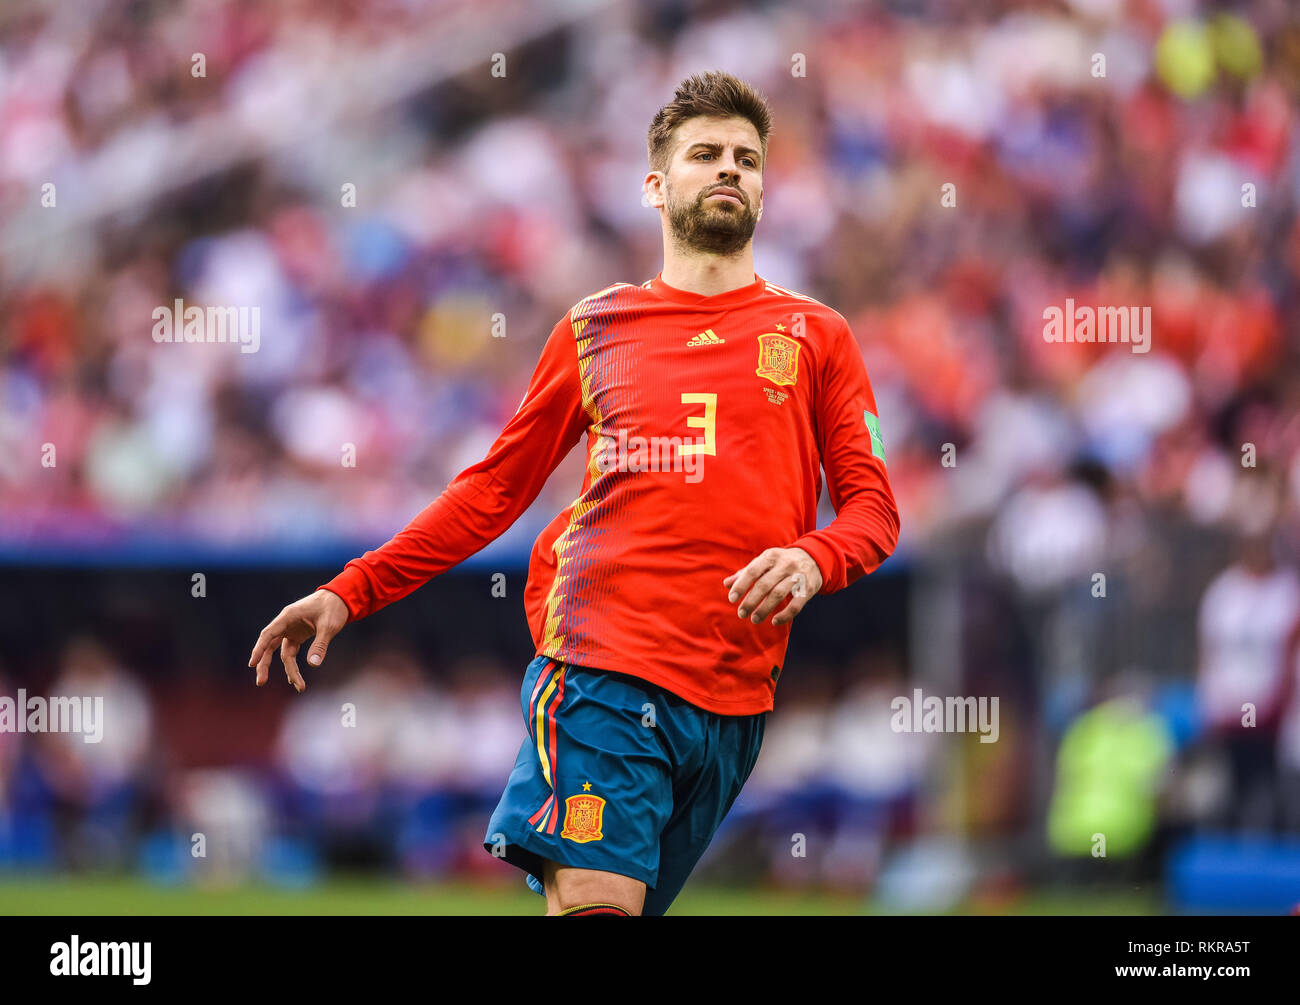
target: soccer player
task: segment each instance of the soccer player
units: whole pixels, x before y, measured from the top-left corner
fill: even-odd
[[[339,629],[401,598],[495,540],[524,513],[560,461],[585,436],[588,462],[578,497],[538,537],[531,556],[524,601],[537,652],[522,681],[521,704],[527,735],[485,835],[484,849],[523,869],[551,915],[662,915],[675,898],[755,766],[793,620],[815,594],[838,591],[879,566],[897,546],[899,524],[867,371],[848,324],[835,310],[754,274],[751,239],[761,213],[771,111],[761,94],[731,75],[713,71],[686,79],[650,124],[644,200],[660,212],[664,245],[664,269],[643,285],[616,283],[579,301],[552,329],[521,405],[482,461],[459,474],[443,493],[386,544],[350,562],[336,578],[283,610],[261,633],[249,659],[262,686],[277,645],[290,683],[301,692],[298,650],[314,634],[307,663],[318,666]],[[837,516],[825,529],[816,529],[823,467]]]

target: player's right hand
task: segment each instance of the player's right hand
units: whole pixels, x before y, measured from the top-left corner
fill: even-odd
[[[344,601],[335,593],[322,589],[284,608],[274,620],[263,629],[251,653],[248,665],[256,668],[256,686],[266,684],[270,664],[278,645],[288,681],[301,693],[307,686],[298,669],[296,657],[302,643],[314,635],[315,640],[309,650],[308,663],[318,667],[324,659],[329,642],[348,621],[350,613]]]

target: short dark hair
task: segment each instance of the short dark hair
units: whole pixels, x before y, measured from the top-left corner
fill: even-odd
[[[673,100],[658,111],[651,123],[648,136],[648,153],[651,170],[666,172],[671,157],[673,137],[676,127],[688,119],[701,116],[718,117],[743,117],[752,123],[759,137],[764,164],[766,160],[772,115],[766,98],[752,86],[724,71],[708,71],[685,78],[678,86]]]

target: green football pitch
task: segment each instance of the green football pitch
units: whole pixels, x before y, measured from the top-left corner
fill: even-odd
[[[392,880],[333,879],[299,891],[258,885],[217,888],[156,886],[134,878],[64,877],[0,879],[0,915],[490,915],[542,915],[543,899],[520,886],[479,886],[464,884],[403,884]],[[682,916],[845,915],[896,913],[857,898],[824,894],[709,887],[686,888],[669,913]],[[966,903],[953,914],[1124,915],[1161,913],[1163,906],[1156,896],[1138,893],[1092,895],[1073,893],[1037,893],[1019,897]]]

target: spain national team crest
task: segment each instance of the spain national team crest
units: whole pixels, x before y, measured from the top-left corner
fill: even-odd
[[[580,794],[566,798],[566,813],[560,837],[582,843],[601,840],[603,836],[602,831],[604,799],[593,795]]]
[[[766,333],[759,336],[759,364],[756,370],[756,374],[773,382],[778,385],[794,385],[796,381],[800,346],[795,340],[777,333]]]

